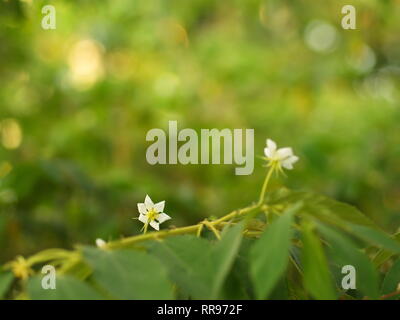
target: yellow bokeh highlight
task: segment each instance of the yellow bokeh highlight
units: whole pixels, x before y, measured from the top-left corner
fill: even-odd
[[[18,148],[21,144],[22,143],[23,135],[22,129],[18,122],[14,119],[5,119],[0,122],[1,141],[4,148],[9,149],[14,149]]]
[[[8,173],[10,173],[12,169],[12,165],[7,161],[2,161],[4,162],[0,163],[0,178],[2,178],[8,175]]]
[[[83,39],[74,44],[68,55],[69,75],[70,75],[69,79],[74,87],[83,90],[88,89],[104,76],[103,53],[104,49],[100,44],[93,40],[89,39]]]

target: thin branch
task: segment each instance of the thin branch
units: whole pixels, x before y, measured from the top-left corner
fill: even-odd
[[[383,300],[393,297],[397,295],[400,295],[400,290],[394,292],[381,296],[380,299]]]

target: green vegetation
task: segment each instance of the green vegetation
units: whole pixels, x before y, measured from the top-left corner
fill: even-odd
[[[43,31],[41,9],[48,1],[10,0],[0,2],[0,266],[0,298],[77,298],[147,299],[190,298],[274,299],[377,298],[398,299],[400,239],[398,235],[400,222],[400,130],[399,49],[400,8],[398,1],[356,0],[352,3],[357,9],[357,30],[341,29],[341,8],[347,1],[234,0],[230,2],[213,0],[57,1],[57,29]],[[191,128],[255,128],[255,172],[248,176],[235,176],[235,165],[149,165],[146,161],[146,133],[153,128],[167,129],[169,120],[177,120],[180,126]],[[258,199],[265,175],[263,149],[267,137],[292,147],[300,159],[288,176],[271,177],[265,195]],[[137,205],[147,194],[166,201],[165,211],[172,219],[162,224],[160,232],[141,234],[142,222],[130,219],[138,216]],[[57,290],[41,290],[41,266],[49,263],[57,267]],[[342,291],[342,265],[354,265],[357,271],[357,290]],[[96,238],[105,239],[106,248],[93,248]]]

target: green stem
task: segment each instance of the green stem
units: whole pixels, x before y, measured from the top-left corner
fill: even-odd
[[[257,204],[259,207],[262,204],[264,199],[268,184],[273,172],[275,168],[274,166],[271,166],[268,172],[264,181],[260,195],[259,200]]]
[[[148,226],[148,222],[146,222],[143,228],[143,234],[146,234],[147,232]]]
[[[119,240],[108,242],[105,248],[110,249],[119,248],[127,246],[151,239],[160,239],[172,236],[186,234],[198,234],[199,229],[205,222],[201,222],[191,226],[183,227],[155,232],[152,232],[135,236],[129,237]],[[258,205],[254,205],[238,210],[236,210],[218,219],[213,221],[209,221],[208,224],[213,227],[216,227],[227,221],[245,214],[259,207]]]
[[[173,229],[154,232],[150,232],[145,234],[124,238],[123,239],[110,242],[108,242],[105,248],[110,249],[118,248],[128,246],[140,242],[152,239],[161,239],[169,236],[185,234],[195,234],[199,228],[199,224],[195,225]]]

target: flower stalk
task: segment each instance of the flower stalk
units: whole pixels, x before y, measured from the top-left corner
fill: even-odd
[[[265,179],[261,190],[259,199],[257,205],[260,206],[262,205],[269,182],[272,175],[272,174],[275,170],[274,166],[270,166],[270,168],[267,174]]]

